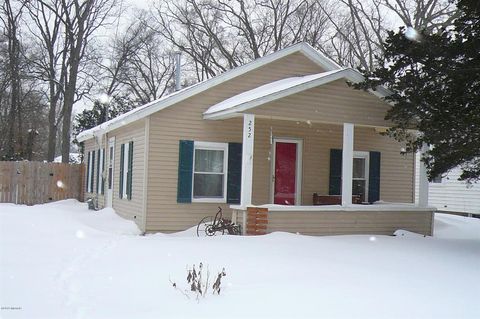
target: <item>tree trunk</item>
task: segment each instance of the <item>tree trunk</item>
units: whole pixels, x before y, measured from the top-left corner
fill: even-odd
[[[19,64],[19,43],[17,37],[17,21],[12,11],[9,0],[5,2],[8,17],[7,18],[8,55],[9,71],[11,79],[11,95],[7,138],[6,155],[9,159],[15,157],[16,135],[16,129],[15,131],[17,117],[20,85]]]
[[[79,65],[80,59],[79,61],[80,51],[78,44],[77,47],[73,48],[71,54],[69,65],[68,83],[65,85],[63,109],[62,130],[62,147],[61,151],[62,155],[62,163],[69,163],[69,157],[71,141],[71,121],[73,105],[75,101],[75,97],[76,85]]]
[[[63,106],[64,110],[62,124],[62,147],[61,151],[62,157],[62,163],[68,163],[69,161],[70,146],[71,130],[71,118],[74,100],[75,91],[76,83],[76,74],[75,79],[71,79],[72,83],[71,81],[65,91],[64,104]],[[72,78],[72,76],[69,77]]]
[[[50,103],[49,114],[48,119],[49,117],[49,126],[48,139],[47,160],[49,162],[53,162],[55,157],[56,141],[57,128],[56,127],[56,120],[55,116],[56,112],[56,105],[51,102]]]
[[[56,121],[56,112],[58,100],[58,95],[55,91],[55,82],[52,80],[50,80],[50,98],[49,113],[48,117],[49,121],[48,144],[47,151],[47,162],[53,162],[55,157],[56,143],[57,130]],[[53,65],[53,63],[50,64]]]

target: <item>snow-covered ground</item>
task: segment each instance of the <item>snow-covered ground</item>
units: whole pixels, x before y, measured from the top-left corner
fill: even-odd
[[[198,238],[187,232],[171,235],[158,234],[141,237],[134,223],[119,218],[112,210],[88,211],[85,204],[69,200],[32,207],[0,204],[0,318],[247,318],[480,318],[480,305],[477,301],[480,291],[480,220],[439,214],[435,217],[436,235],[432,238],[401,231],[397,237],[360,235],[350,236],[314,237],[283,233],[255,237],[225,236],[210,238]],[[221,295],[211,295],[211,291],[198,301],[184,296],[179,290],[186,287],[186,267],[200,262],[208,266],[212,277],[225,266],[227,276],[223,278]],[[170,281],[176,282],[179,289],[174,289]]]

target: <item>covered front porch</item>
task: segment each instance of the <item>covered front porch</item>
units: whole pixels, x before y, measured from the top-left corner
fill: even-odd
[[[385,131],[389,124],[383,119],[387,107],[376,97],[369,93],[354,91],[355,96],[346,99],[344,95],[352,93],[340,76],[326,82],[325,78],[335,73],[311,80],[310,76],[278,81],[239,95],[213,106],[204,113],[204,118],[210,120],[222,120],[237,117],[243,117],[241,196],[240,205],[231,205],[233,219],[244,226],[244,233],[248,230],[248,207],[268,208],[268,221],[265,227],[265,232],[282,231],[318,235],[363,233],[374,234],[392,234],[397,229],[405,229],[431,236],[433,230],[433,208],[428,207],[428,184],[424,168],[420,169],[421,174],[419,195],[420,201],[414,205],[414,156],[401,155],[402,145],[380,133]],[[319,87],[332,81],[330,88]],[[288,94],[294,81],[296,89]],[[282,89],[281,83],[290,83]],[[297,87],[308,84],[303,90]],[[351,107],[348,102],[359,104]],[[324,99],[328,94],[330,101]]]

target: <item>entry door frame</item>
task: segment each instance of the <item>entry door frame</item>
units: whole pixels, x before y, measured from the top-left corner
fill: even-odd
[[[114,182],[115,170],[115,137],[112,137],[108,139],[108,147],[107,151],[108,159],[106,170],[107,171],[106,188],[106,197],[107,195],[106,206],[109,207],[113,207]],[[111,172],[112,172],[110,177],[110,163],[111,165]],[[113,152],[110,152],[111,147],[113,147]],[[110,178],[111,179],[111,185],[110,183]]]
[[[270,188],[270,203],[274,204],[275,182],[275,172],[276,150],[276,142],[285,143],[293,143],[297,144],[296,165],[296,170],[295,174],[296,178],[295,185],[295,205],[301,205],[302,192],[303,166],[303,139],[297,138],[274,137],[272,143],[272,152],[271,150],[272,157],[271,161]]]

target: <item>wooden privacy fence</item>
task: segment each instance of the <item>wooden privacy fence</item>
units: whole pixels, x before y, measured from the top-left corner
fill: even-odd
[[[0,202],[32,205],[45,203],[70,198],[76,198],[83,202],[84,188],[84,164],[73,164],[34,162],[25,161],[23,162],[16,162],[0,161]]]

